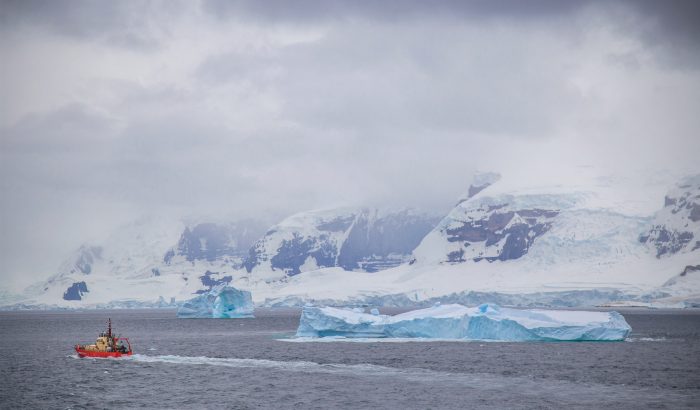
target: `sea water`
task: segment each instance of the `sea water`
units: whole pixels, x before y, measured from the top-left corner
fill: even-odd
[[[299,321],[299,310],[284,310],[256,310],[254,319],[177,319],[175,310],[116,310],[40,312],[0,312],[0,408],[232,408],[237,409],[328,408],[564,408],[699,408],[700,400],[700,311],[622,310],[633,330],[626,342],[495,343],[440,341],[318,341],[293,338]],[[136,354],[126,359],[78,359],[71,347],[77,343],[93,343],[97,334],[105,330],[107,318],[111,316],[115,332],[129,337]]]

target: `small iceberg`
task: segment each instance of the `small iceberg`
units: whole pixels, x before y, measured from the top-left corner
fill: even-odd
[[[392,338],[425,338],[508,341],[620,341],[625,339],[631,330],[623,316],[616,312],[602,312],[534,309],[528,310],[505,308],[492,304],[484,304],[477,307],[468,307],[458,304],[436,305],[429,308],[411,311],[393,316],[360,312],[356,309],[304,306],[296,336],[301,337]]]
[[[252,318],[254,309],[251,293],[244,290],[239,290],[229,286],[219,286],[214,288],[210,291],[187,301],[177,310],[177,318]]]

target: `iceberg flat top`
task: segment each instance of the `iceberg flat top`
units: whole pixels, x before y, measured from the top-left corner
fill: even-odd
[[[526,328],[551,327],[558,326],[564,323],[571,325],[580,326],[592,323],[606,323],[611,315],[607,312],[586,311],[548,310],[537,309],[527,310],[504,308],[493,305],[482,305],[478,307],[468,307],[458,304],[446,304],[411,311],[392,316],[386,315],[375,315],[345,308],[323,307],[319,309],[327,315],[342,319],[349,323],[376,323],[391,324],[403,321],[430,318],[460,318],[466,315],[473,316],[487,314],[501,320],[508,319],[515,319]]]
[[[477,307],[468,307],[457,304],[447,304],[411,311],[393,316],[365,313],[357,310],[328,307],[316,307],[308,306],[303,309],[297,336],[304,337],[406,337],[516,341],[532,341],[537,340],[548,341],[608,341],[623,340],[629,333],[631,329],[622,316],[616,312],[566,311],[548,310],[526,310],[503,308],[496,305],[483,304]]]

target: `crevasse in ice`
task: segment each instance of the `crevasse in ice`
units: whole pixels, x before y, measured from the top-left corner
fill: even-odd
[[[187,301],[178,309],[177,316],[180,318],[246,318],[253,317],[254,306],[252,300],[251,293],[244,290],[239,290],[229,286],[220,286],[214,288],[210,291]]]
[[[602,312],[534,309],[528,310],[504,308],[491,304],[484,304],[477,307],[467,307],[458,304],[438,305],[429,308],[411,311],[393,316],[362,313],[349,309],[307,306],[303,308],[297,335],[303,337],[390,338],[426,338],[516,341],[617,341],[624,340],[631,330],[623,316],[616,312]]]

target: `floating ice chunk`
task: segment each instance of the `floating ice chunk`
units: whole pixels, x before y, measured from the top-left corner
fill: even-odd
[[[360,313],[353,310],[328,307],[304,307],[297,332],[298,337],[318,337],[385,338],[389,337],[459,339],[517,341],[615,341],[624,340],[631,330],[623,316],[616,312],[569,311],[559,310],[525,310],[504,308],[491,304],[485,304],[471,308],[456,304],[446,304],[408,312],[394,316]]]
[[[246,318],[253,317],[254,306],[252,300],[251,293],[243,290],[239,290],[229,286],[220,286],[214,288],[210,291],[187,301],[178,309],[177,316],[180,318]]]

